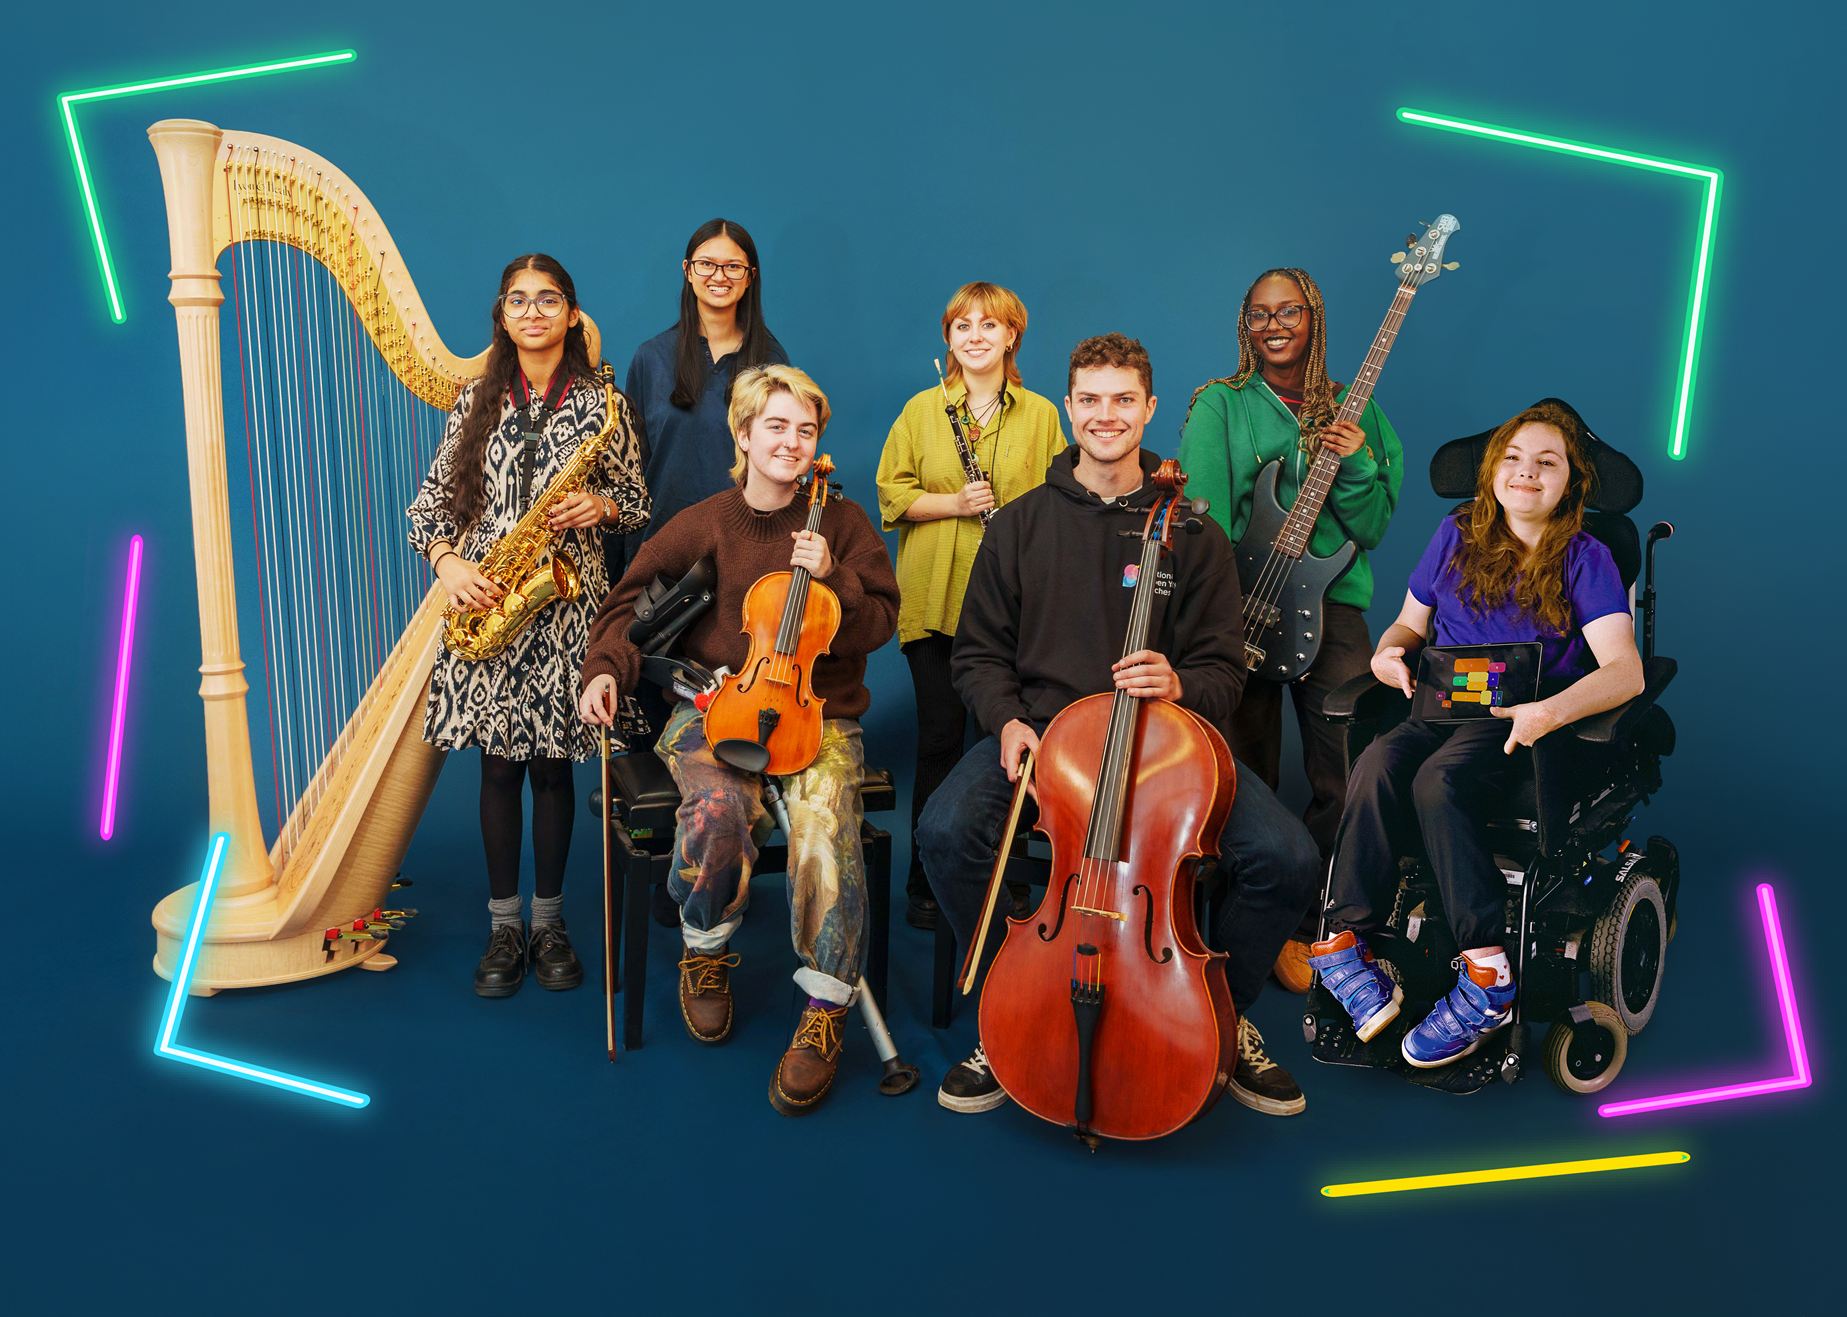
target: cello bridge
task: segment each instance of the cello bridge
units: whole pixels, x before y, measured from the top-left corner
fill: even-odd
[[[1120,921],[1126,921],[1126,916],[1119,912],[1075,905],[1070,908],[1075,913],[1097,915]]]

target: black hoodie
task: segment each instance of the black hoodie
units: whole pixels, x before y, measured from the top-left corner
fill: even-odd
[[[1045,483],[1001,508],[985,531],[964,598],[952,659],[953,684],[986,733],[998,736],[1007,721],[1020,718],[1041,732],[1064,707],[1085,696],[1114,691],[1111,665],[1122,656],[1141,551],[1140,531],[1160,490],[1147,478],[1161,461],[1144,447],[1139,456],[1145,479],[1140,488],[1110,505],[1077,481],[1074,468],[1081,451],[1074,446],[1052,461]],[[1197,535],[1175,528],[1172,552],[1162,556],[1147,647],[1165,654],[1182,681],[1182,704],[1226,732],[1245,679],[1240,589],[1231,544],[1216,520],[1206,516]]]

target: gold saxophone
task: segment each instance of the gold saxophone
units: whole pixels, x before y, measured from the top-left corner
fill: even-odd
[[[493,544],[476,567],[504,591],[500,603],[488,610],[471,610],[451,606],[444,612],[443,635],[447,650],[467,660],[482,660],[501,653],[552,601],[575,599],[582,589],[579,569],[568,553],[553,550],[554,541],[563,533],[548,526],[550,514],[565,497],[582,491],[617,429],[619,418],[613,383],[613,367],[606,363],[597,370],[606,392],[606,415],[602,430],[584,442],[514,529]]]

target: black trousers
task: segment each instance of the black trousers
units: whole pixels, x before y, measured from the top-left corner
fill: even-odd
[[[1389,914],[1398,883],[1397,858],[1406,855],[1427,855],[1457,946],[1466,951],[1504,943],[1506,882],[1478,821],[1485,807],[1503,791],[1515,759],[1503,752],[1511,724],[1499,719],[1437,725],[1410,718],[1371,744],[1355,763],[1338,834],[1329,887],[1328,916],[1330,935],[1348,929],[1363,933],[1379,926]]]
[[[954,636],[930,632],[900,647],[912,672],[918,716],[918,735],[911,814],[911,846],[906,891],[913,899],[934,899],[919,857],[919,825],[926,803],[962,757],[967,725],[967,712],[949,677]]]
[[[1345,682],[1369,671],[1373,646],[1362,610],[1349,605],[1330,604],[1325,607],[1321,650],[1308,674],[1289,685],[1303,746],[1304,767],[1313,796],[1302,818],[1324,861],[1331,855],[1347,789],[1348,769],[1344,726],[1331,722],[1323,712],[1328,695]],[[1282,741],[1282,685],[1253,677],[1247,683],[1232,720],[1229,742],[1236,760],[1254,770],[1273,792],[1279,790]]]

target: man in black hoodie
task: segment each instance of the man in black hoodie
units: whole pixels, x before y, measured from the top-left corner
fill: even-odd
[[[1120,688],[1138,697],[1171,699],[1226,731],[1245,683],[1240,589],[1230,542],[1216,521],[1206,518],[1198,534],[1177,534],[1159,569],[1149,648],[1119,658],[1139,567],[1140,531],[1159,490],[1146,480],[1160,460],[1141,448],[1142,432],[1155,410],[1150,360],[1138,341],[1113,333],[1081,342],[1071,356],[1066,407],[1076,445],[1053,461],[1044,484],[1003,507],[987,527],[965,594],[951,665],[956,689],[986,732],[933,795],[919,823],[919,855],[941,911],[965,948],[974,936],[1020,766],[1054,716],[1079,698]],[[1233,888],[1214,929],[1239,1021],[1238,1062],[1229,1087],[1240,1103],[1270,1114],[1297,1115],[1306,1103],[1292,1076],[1265,1056],[1261,1037],[1245,1015],[1289,934],[1319,892],[1320,855],[1300,819],[1240,765],[1234,805],[1220,843]],[[941,1105],[962,1112],[986,1111],[1006,1101],[979,1044],[968,1059],[950,1070],[938,1094]]]

